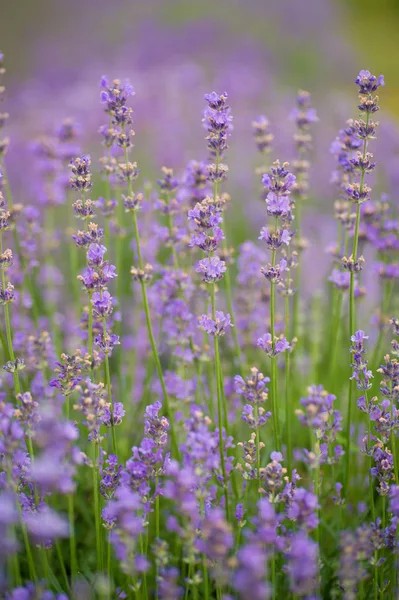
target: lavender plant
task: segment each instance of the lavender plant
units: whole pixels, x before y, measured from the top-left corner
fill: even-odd
[[[335,208],[339,234],[330,250],[335,262],[321,302],[323,330],[318,332],[306,284],[309,254],[303,253],[300,279],[296,269],[311,208],[305,198],[312,199],[310,126],[317,118],[308,93],[300,92],[295,113],[297,155],[291,167],[273,156],[280,129],[262,116],[251,123],[263,164],[256,170],[262,181],[262,229],[233,250],[226,245],[233,242],[237,190],[221,191],[229,172],[224,160],[232,132],[232,113],[226,93],[206,93],[203,117],[208,153],[181,168],[162,167],[156,182],[147,171],[144,180],[131,156],[133,145],[133,87],[126,81],[101,79],[101,99],[108,121],[99,128],[104,151],[82,154],[86,139],[68,117],[55,132],[32,145],[37,170],[32,205],[13,204],[12,183],[6,175],[8,138],[0,136],[0,189],[1,349],[3,365],[0,389],[0,596],[5,599],[158,598],[166,600],[298,598],[398,598],[398,539],[399,321],[389,312],[399,309],[393,291],[397,276],[398,226],[394,202],[389,206],[384,195],[375,200],[365,177],[378,168],[368,148],[378,126],[372,119],[379,106],[375,92],[385,81],[363,70],[356,79],[361,119],[349,121],[333,143]],[[360,303],[365,294],[360,274],[368,270],[377,282],[381,301],[376,318],[371,301]],[[385,347],[389,320],[393,336],[390,350]],[[8,114],[0,113],[0,130],[6,127]],[[71,227],[73,214],[83,225],[76,230]],[[0,55],[0,75],[5,76],[4,57]]]

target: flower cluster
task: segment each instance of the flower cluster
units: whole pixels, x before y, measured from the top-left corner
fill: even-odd
[[[363,330],[358,330],[355,334],[351,336],[351,341],[352,343],[350,351],[352,355],[352,365],[353,373],[351,379],[355,380],[357,388],[360,390],[368,390],[371,386],[371,380],[373,376],[372,372],[368,369],[368,365],[367,361],[364,357],[366,353],[366,350],[364,346],[364,341],[368,339],[368,337]]]
[[[205,99],[208,104],[207,108],[204,110],[203,119],[204,126],[207,132],[207,146],[211,157],[215,162],[208,165],[207,168],[208,180],[215,183],[222,181],[226,178],[228,168],[221,161],[228,147],[227,140],[231,134],[232,126],[232,117],[230,109],[227,103],[227,93],[219,95],[215,92],[213,92],[205,95]]]
[[[319,214],[325,211],[319,153],[311,191],[312,128],[318,119],[309,93],[300,91],[286,132],[273,125],[283,144],[295,128],[291,166],[275,160],[272,127],[265,116],[252,122],[267,218],[262,224],[259,214],[263,207],[251,202],[243,154],[247,150],[239,144],[240,176],[231,182],[232,198],[219,189],[229,170],[224,163],[233,127],[227,94],[207,93],[203,120],[209,161],[178,162],[178,137],[167,118],[164,123],[169,140],[150,155],[161,166],[158,176],[144,180],[142,191],[132,189],[140,170],[130,157],[135,140],[130,83],[102,78],[100,94],[105,117],[99,132],[103,146],[99,165],[80,148],[83,132],[70,117],[29,145],[34,160],[25,161],[26,177],[15,177],[24,156],[7,152],[8,141],[1,133],[9,115],[0,112],[0,348],[3,355],[0,386],[0,595],[7,600],[66,600],[71,597],[249,600],[292,597],[315,600],[325,596],[350,600],[397,596],[399,501],[399,320],[391,318],[394,337],[389,354],[385,348],[390,315],[396,304],[395,286],[398,279],[399,221],[385,194],[371,200],[369,181],[375,172],[381,189],[393,175],[391,148],[377,165],[368,147],[376,132],[377,91],[385,81],[362,70],[356,80],[361,118],[346,122],[332,146],[338,240],[330,249],[334,259],[327,296],[314,284],[322,266],[319,249],[301,257],[307,231],[314,245],[329,228],[304,200],[317,198]],[[142,104],[138,153],[145,151],[141,133],[159,114],[156,98],[182,123],[183,106],[178,95],[158,94],[156,84],[162,71],[158,68]],[[364,304],[361,272],[366,266],[362,253],[374,262],[367,279],[374,288]],[[78,110],[87,129],[95,118],[86,118],[88,95]],[[236,249],[227,247],[227,232],[237,242],[237,269],[233,268]],[[225,227],[230,199],[235,207],[232,223]],[[381,301],[372,318],[372,301],[380,293]],[[355,324],[370,323],[370,338]],[[184,65],[191,82],[203,81]],[[249,239],[245,240],[243,217],[248,217]],[[89,138],[81,144],[99,155]],[[257,241],[250,226],[254,224],[261,229]],[[19,205],[26,193],[33,205]],[[366,354],[366,342],[375,340],[374,348]],[[80,224],[74,232],[71,223],[74,214]],[[195,140],[190,129],[184,127],[191,144]],[[249,119],[236,119],[250,130]],[[352,343],[348,354],[348,320]],[[398,135],[391,129],[394,150]],[[162,78],[160,89],[171,91]],[[0,77],[5,73],[0,53]],[[232,91],[239,102],[239,85]]]

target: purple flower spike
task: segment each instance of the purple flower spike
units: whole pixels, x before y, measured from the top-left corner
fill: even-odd
[[[225,314],[221,311],[216,311],[215,320],[213,320],[210,316],[206,315],[202,315],[198,320],[198,324],[199,328],[205,331],[209,334],[213,336],[224,336],[226,332],[229,327],[233,327],[231,320],[230,314]]]

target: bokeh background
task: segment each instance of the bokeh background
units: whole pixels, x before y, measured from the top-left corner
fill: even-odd
[[[292,160],[295,151],[292,139],[294,127],[289,118],[298,88],[310,90],[320,118],[315,130],[314,162],[311,174],[312,191],[304,227],[317,252],[307,252],[310,263],[309,289],[320,284],[331,263],[323,250],[335,236],[332,201],[335,193],[329,178],[334,165],[328,147],[347,118],[356,116],[356,89],[352,82],[361,67],[386,76],[386,86],[381,92],[380,135],[374,151],[380,168],[373,193],[389,193],[395,206],[399,179],[399,63],[397,57],[399,42],[399,2],[395,0],[206,0],[40,0],[1,0],[0,38],[2,51],[6,54],[7,111],[11,114],[9,130],[12,140],[9,160],[12,182],[24,203],[35,202],[34,165],[30,151],[31,142],[38,136],[52,131],[64,117],[73,117],[81,126],[83,150],[97,157],[101,153],[97,131],[104,118],[99,98],[99,80],[101,76],[129,78],[137,91],[134,101],[136,141],[135,156],[143,172],[139,186],[156,175],[162,165],[174,167],[180,174],[189,160],[206,158],[201,121],[204,93],[212,90],[228,92],[234,118],[234,129],[227,161],[230,167],[229,187],[234,205],[228,226],[236,244],[255,234],[264,215],[264,209],[259,200],[258,183],[254,175],[257,159],[250,122],[260,114],[268,115],[275,138],[274,158]]]

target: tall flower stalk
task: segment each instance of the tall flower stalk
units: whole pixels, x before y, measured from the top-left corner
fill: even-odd
[[[174,454],[178,454],[178,448],[171,410],[162,367],[154,335],[146,286],[151,279],[152,269],[150,265],[145,265],[142,256],[140,234],[138,224],[137,215],[140,205],[133,191],[133,182],[137,179],[139,172],[136,162],[130,162],[129,153],[132,146],[132,138],[135,131],[126,129],[132,125],[132,110],[127,104],[128,98],[135,94],[132,87],[129,83],[123,84],[118,79],[109,82],[104,76],[101,83],[102,89],[101,99],[105,105],[105,112],[108,113],[118,141],[118,145],[123,151],[124,162],[119,162],[117,166],[120,179],[127,185],[127,195],[124,199],[125,209],[132,214],[134,235],[138,262],[138,268],[132,267],[131,273],[134,281],[138,281],[141,286],[143,305],[148,333],[156,368],[163,392],[166,416],[170,419],[171,427],[171,440]]]
[[[280,451],[281,445],[279,426],[277,372],[277,355],[290,349],[290,345],[284,335],[276,336],[276,285],[283,283],[284,273],[289,271],[288,261],[284,258],[277,259],[277,253],[284,245],[289,246],[293,233],[290,228],[292,217],[290,196],[292,187],[296,180],[295,176],[288,171],[288,162],[281,165],[279,161],[275,161],[269,173],[263,175],[262,180],[264,186],[267,191],[266,201],[267,213],[272,219],[272,225],[268,227],[263,227],[259,239],[265,241],[267,249],[271,252],[271,262],[260,269],[262,273],[270,284],[270,331],[257,340],[257,345],[264,350],[271,360],[271,377],[272,409],[274,449]]]
[[[364,259],[362,256],[358,257],[359,233],[362,203],[369,199],[371,189],[365,182],[366,175],[373,171],[375,167],[372,154],[368,152],[368,144],[375,136],[378,124],[371,119],[372,115],[379,110],[378,101],[378,96],[373,95],[380,86],[384,85],[384,76],[375,77],[368,71],[362,70],[355,81],[359,89],[359,102],[358,109],[364,118],[354,121],[355,137],[361,141],[360,149],[351,161],[357,181],[347,185],[346,192],[350,201],[356,204],[356,215],[351,254],[348,259],[345,255],[342,260],[342,265],[350,274],[349,303],[349,333],[351,337],[356,328],[355,291],[355,274],[360,272],[363,268]],[[346,429],[346,482],[350,476],[351,456],[351,433],[353,386],[349,383],[348,403]]]
[[[196,266],[196,271],[201,274],[203,282],[209,284],[209,295],[211,310],[211,315],[202,315],[199,321],[200,327],[213,336],[219,436],[219,446],[223,479],[226,517],[229,522],[230,515],[229,511],[228,486],[226,468],[224,432],[228,436],[228,417],[224,391],[224,382],[222,372],[219,342],[220,335],[224,335],[227,328],[232,326],[230,314],[225,314],[216,310],[216,283],[222,279],[226,272],[226,263],[214,254],[217,249],[220,253],[220,245],[225,236],[221,228],[223,201],[219,196],[219,184],[226,179],[228,170],[227,166],[221,162],[228,147],[227,141],[231,133],[232,116],[227,101],[227,93],[219,95],[215,92],[204,95],[208,105],[204,112],[203,119],[204,126],[207,132],[206,141],[212,163],[207,164],[207,179],[213,186],[213,196],[204,200],[189,212],[189,218],[195,223],[197,230],[194,234],[193,243],[207,253],[207,257],[199,261]]]

